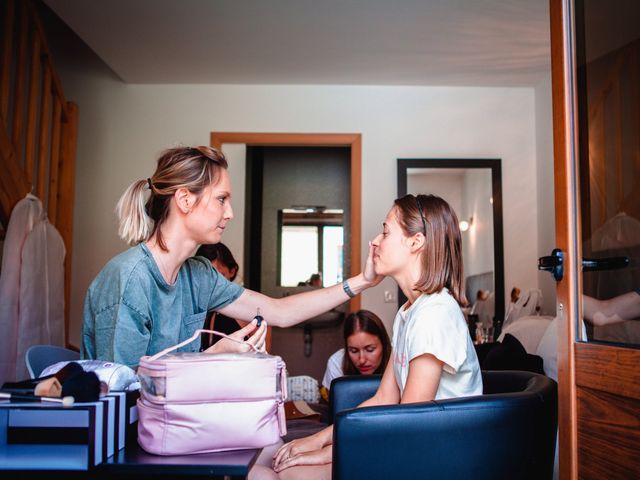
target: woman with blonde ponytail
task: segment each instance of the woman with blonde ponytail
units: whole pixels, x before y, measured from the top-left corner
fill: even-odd
[[[364,272],[347,280],[343,284],[276,299],[243,288],[220,275],[205,257],[193,257],[200,245],[219,243],[228,222],[234,217],[231,202],[231,186],[227,170],[227,162],[222,153],[210,146],[172,148],[163,152],[152,177],[132,183],[119,200],[116,209],[119,220],[119,234],[131,247],[108,262],[89,287],[84,306],[81,354],[83,358],[113,361],[136,368],[142,355],[151,355],[191,337],[195,330],[202,328],[208,311],[216,311],[233,318],[252,322],[231,336],[241,339],[249,336],[248,342],[264,350],[267,321],[271,325],[286,327],[328,311],[381,280],[374,272],[370,249]],[[206,350],[212,352],[250,350],[249,346],[222,339]],[[259,326],[252,320],[259,310],[265,321]],[[197,350],[200,342],[192,342],[185,350]]]

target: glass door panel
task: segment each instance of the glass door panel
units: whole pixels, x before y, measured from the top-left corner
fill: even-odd
[[[588,340],[640,345],[640,289],[640,21],[640,2],[620,0],[583,0],[576,2],[576,47],[578,67],[578,129],[580,160],[579,176],[580,190],[581,235],[583,259],[583,312]]]

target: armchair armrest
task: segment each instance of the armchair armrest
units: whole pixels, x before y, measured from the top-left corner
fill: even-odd
[[[555,383],[544,377],[538,375],[526,382],[517,381],[518,386],[511,392],[419,403],[359,408],[337,412],[334,421],[332,479],[337,480],[408,478],[437,478],[510,479],[550,479],[552,475],[557,423],[556,410]],[[521,372],[504,372],[506,377],[520,377],[509,374]]]
[[[329,424],[332,424],[337,413],[343,410],[354,408],[364,401],[372,397],[376,392],[381,380],[382,375],[355,375],[339,377],[333,380],[330,387],[329,406]]]

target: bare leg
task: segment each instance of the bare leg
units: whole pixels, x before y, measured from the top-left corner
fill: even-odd
[[[248,476],[248,480],[277,480],[280,478],[277,473],[272,470],[271,466],[273,457],[283,443],[281,439],[280,441],[276,443],[263,448],[262,452],[256,460],[254,465],[249,472]]]
[[[279,472],[280,478],[282,480],[331,480],[331,464],[327,464],[325,465],[316,465],[296,466],[288,468]]]
[[[279,480],[280,478],[276,472],[269,467],[255,464],[251,469],[247,477],[248,480]]]

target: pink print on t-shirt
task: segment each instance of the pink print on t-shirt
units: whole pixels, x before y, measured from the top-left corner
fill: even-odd
[[[407,364],[406,359],[406,354],[404,353],[401,354],[403,355],[398,355],[398,353],[394,353],[394,363],[397,364],[398,364],[403,367],[406,367]]]

